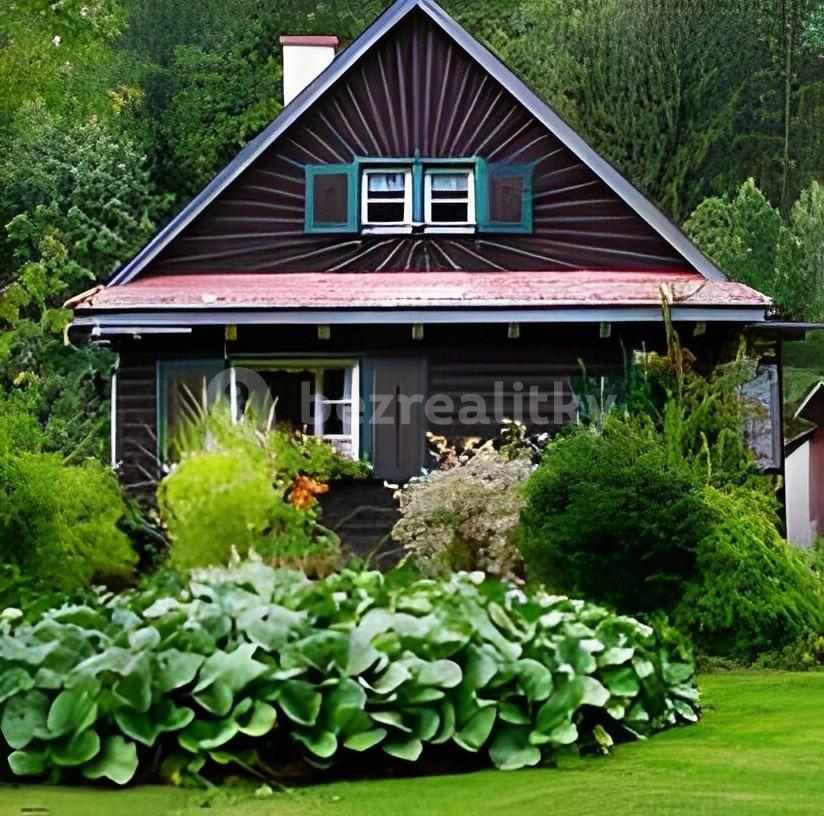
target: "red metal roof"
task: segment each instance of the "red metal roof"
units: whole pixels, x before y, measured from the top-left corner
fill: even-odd
[[[768,306],[772,302],[762,294],[740,283],[712,281],[693,273],[599,271],[562,272],[411,272],[237,274],[203,274],[143,277],[129,283],[90,291],[66,304],[80,311],[95,311],[187,309],[207,310],[232,309],[290,309],[461,308],[645,306],[660,304],[663,290],[672,304],[691,306]]]

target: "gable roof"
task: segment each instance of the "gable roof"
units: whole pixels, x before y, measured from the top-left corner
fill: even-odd
[[[253,139],[131,260],[116,273],[109,285],[125,284],[132,280],[265,151],[382,37],[417,8],[422,12],[529,110],[536,119],[548,129],[701,275],[710,280],[725,281],[726,277],[663,213],[592,148],[546,103],[484,46],[475,39],[432,0],[397,0],[380,16],[311,83],[294,99],[272,123]]]
[[[794,414],[794,418],[799,419],[803,419],[818,426],[824,425],[824,379],[812,386],[797,409]]]

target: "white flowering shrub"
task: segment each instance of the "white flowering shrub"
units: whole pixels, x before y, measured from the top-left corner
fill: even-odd
[[[527,451],[517,448],[496,449],[490,441],[466,454],[451,456],[444,468],[413,479],[397,493],[402,516],[393,529],[392,536],[405,546],[410,556],[425,573],[433,575],[451,570],[481,570],[502,580],[517,584],[523,581],[523,561],[513,538],[524,502],[521,486],[535,468]]]

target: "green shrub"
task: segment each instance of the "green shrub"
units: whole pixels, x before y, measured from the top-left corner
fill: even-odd
[[[434,575],[452,570],[482,570],[495,577],[515,583],[522,582],[524,575],[522,559],[514,539],[524,501],[521,495],[522,485],[534,468],[530,460],[520,449],[511,454],[497,450],[488,442],[478,449],[450,458],[442,468],[412,480],[397,493],[402,517],[393,528],[392,537],[402,543],[419,568],[426,574]]]
[[[69,591],[97,582],[120,585],[130,580],[137,560],[128,537],[119,527],[129,511],[112,471],[93,460],[87,460],[79,465],[66,465],[58,454],[41,452],[42,432],[37,423],[13,397],[0,399],[0,564],[6,577],[4,601],[14,602],[13,586],[36,585],[42,588]]]
[[[30,624],[0,623],[0,726],[12,771],[19,776],[48,774],[57,781],[103,777],[124,785],[142,764],[148,776],[158,765],[169,779],[192,773],[207,775],[230,763],[257,775],[273,775],[302,755],[322,765],[370,750],[370,766],[383,755],[414,762],[426,746],[439,745],[474,753],[484,751],[498,768],[516,768],[551,760],[557,750],[607,750],[615,739],[629,739],[698,717],[693,669],[676,636],[586,603],[539,593],[529,596],[477,574],[456,576],[448,581],[398,582],[374,572],[345,572],[317,581],[252,560],[230,568],[196,571],[190,581],[171,579],[112,598],[102,595],[86,604],[55,607]]]
[[[564,592],[607,603],[627,612],[669,609],[682,590],[682,584],[693,575],[696,543],[707,529],[708,517],[696,489],[697,477],[682,457],[671,455],[662,437],[646,418],[606,417],[603,429],[575,427],[548,447],[542,463],[525,484],[526,502],[518,542],[526,563],[528,577]]]
[[[804,652],[805,643],[815,652],[815,639],[824,636],[824,580],[810,568],[804,556],[788,545],[777,531],[773,506],[751,492],[741,489],[728,494],[708,486],[703,492],[704,501],[715,517],[709,531],[699,542],[697,553],[697,577],[689,583],[675,613],[676,622],[692,633],[696,645],[705,652],[750,661],[761,653],[789,649]]]
[[[186,427],[182,458],[158,487],[158,504],[171,540],[169,555],[172,565],[183,568],[226,564],[234,551],[244,556],[254,549],[273,563],[300,568],[323,575],[338,565],[340,554],[338,537],[318,523],[319,509],[314,495],[327,491],[326,479],[365,474],[365,464],[344,460],[324,441],[285,431],[262,432],[251,417],[234,424],[220,407]]]

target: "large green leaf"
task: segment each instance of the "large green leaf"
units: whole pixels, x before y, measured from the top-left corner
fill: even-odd
[[[47,727],[51,735],[56,737],[88,727],[96,719],[96,696],[98,689],[95,683],[86,682],[63,691],[55,698],[50,707],[47,717]]]
[[[344,742],[345,747],[352,750],[360,752],[368,750],[377,745],[386,737],[387,733],[386,729],[381,728],[377,728],[351,735]]]
[[[191,722],[178,736],[178,743],[185,749],[193,753],[217,748],[229,742],[239,731],[239,726],[235,719],[230,717],[218,720],[204,719],[198,719]]]
[[[398,737],[387,740],[383,745],[383,749],[386,753],[398,758],[410,761],[414,761],[418,759],[423,749],[422,743],[419,739],[412,737]]]
[[[453,738],[456,743],[466,750],[474,752],[480,749],[489,737],[496,719],[497,712],[495,706],[488,706],[478,710],[455,734]]]
[[[9,767],[16,776],[29,776],[40,775],[45,771],[46,763],[45,752],[41,751],[39,752],[18,750],[11,753],[8,758]]]
[[[603,707],[608,701],[610,697],[610,692],[594,677],[588,676],[583,678],[583,696],[581,702],[582,705],[588,705],[596,707]]]
[[[601,671],[600,676],[612,695],[632,697],[640,691],[640,683],[637,675],[635,671],[631,666],[617,668],[606,668]]]
[[[438,731],[430,741],[434,744],[439,744],[447,742],[454,736],[456,723],[456,718],[455,709],[453,705],[450,701],[446,701],[440,705],[440,725]]]
[[[326,759],[334,755],[337,748],[337,738],[332,732],[324,729],[315,728],[307,731],[300,729],[293,730],[293,737],[306,746],[308,750],[322,759]]]
[[[154,682],[159,691],[168,692],[186,685],[193,680],[206,657],[198,654],[187,653],[176,649],[169,649],[158,653],[155,659],[155,669]]]
[[[144,712],[148,710],[152,700],[150,660],[149,653],[143,653],[140,660],[136,662],[129,673],[119,679],[113,687],[113,693],[122,703],[138,711]]]
[[[485,687],[492,679],[499,670],[499,659],[493,649],[485,645],[480,647],[473,644],[467,648],[467,657],[463,675],[465,687],[471,690],[475,690]]]
[[[319,713],[322,701],[322,695],[310,683],[300,680],[287,680],[283,684],[276,698],[278,704],[292,721],[304,725],[310,726],[315,724]]]
[[[100,740],[96,732],[92,730],[86,730],[63,739],[51,745],[49,751],[49,757],[55,764],[63,766],[77,766],[85,763],[97,755],[100,749]]]
[[[276,708],[262,701],[255,700],[247,712],[236,714],[239,731],[247,736],[258,737],[266,735],[274,728],[277,717]]]
[[[431,708],[422,706],[411,709],[404,710],[404,720],[410,727],[414,735],[423,741],[429,741],[437,734],[440,724],[440,717],[437,711]]]
[[[352,730],[363,730],[364,723],[367,729],[371,721],[365,713],[365,708],[367,696],[363,688],[352,679],[343,678],[331,691],[327,691],[324,695],[322,706],[322,719],[327,728],[337,734],[344,732],[348,733]]]
[[[203,664],[198,675],[198,681],[194,689],[196,693],[205,690],[218,681],[224,684],[234,692],[240,691],[249,683],[261,675],[267,669],[266,665],[252,658],[258,647],[252,644],[242,644],[230,652],[218,651],[208,657]]]
[[[45,738],[49,736],[47,724],[47,717],[49,709],[49,701],[45,694],[37,690],[30,690],[9,699],[5,705],[0,726],[3,736],[12,749],[24,749],[34,738]]]
[[[532,659],[521,659],[515,664],[519,685],[530,702],[538,702],[547,699],[552,691],[553,685],[552,675],[549,669],[541,663]]]
[[[123,785],[130,781],[137,770],[138,761],[135,743],[127,741],[118,735],[107,738],[99,755],[88,764],[83,770],[84,775],[90,779],[97,779],[105,777],[119,785]]]
[[[35,684],[33,679],[29,672],[20,667],[14,667],[6,669],[0,673],[0,703],[20,692],[27,691],[33,688]]]
[[[368,687],[379,694],[389,694],[410,678],[411,674],[408,668],[400,663],[391,663],[387,669],[376,679],[369,684]]]
[[[678,685],[685,682],[691,678],[694,672],[693,665],[686,663],[677,663],[665,662],[663,666],[663,677],[666,682],[673,685]]]
[[[143,744],[152,747],[161,733],[175,731],[185,728],[194,718],[194,711],[187,707],[177,707],[169,699],[165,698],[156,703],[146,712],[141,712],[128,708],[118,709],[114,714],[114,718],[123,733]]]
[[[442,659],[422,664],[416,673],[415,680],[422,686],[436,686],[442,688],[453,688],[461,682],[462,674],[460,666],[452,660]]]
[[[582,703],[585,692],[584,678],[576,677],[557,686],[538,712],[536,723],[536,731],[548,741],[548,735],[555,729],[571,719],[573,714]],[[535,735],[531,738],[536,741]]]
[[[541,759],[540,749],[529,743],[529,727],[519,728],[507,727],[498,731],[491,744],[489,750],[490,757],[494,765],[500,769],[511,770],[536,765]]]

